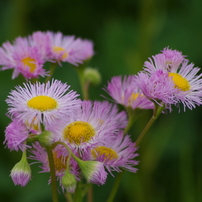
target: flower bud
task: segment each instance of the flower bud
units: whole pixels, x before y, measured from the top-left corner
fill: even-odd
[[[82,161],[82,160],[78,158],[74,159],[76,160],[78,164],[81,169],[81,171],[83,175],[87,181],[89,183],[93,183],[98,185],[102,185],[105,184],[107,176],[107,172],[105,171],[104,166],[102,162],[94,161]]]
[[[52,132],[48,131],[44,131],[38,136],[38,140],[42,146],[50,146],[54,141],[54,137],[53,139],[54,136]]]
[[[66,169],[66,171],[63,177],[62,176],[62,181],[61,181],[63,186],[66,190],[66,191],[70,193],[74,193],[76,188],[77,180],[76,182],[76,177],[71,173],[70,173],[69,169]]]
[[[24,186],[30,181],[31,177],[31,169],[29,164],[28,163],[26,156],[26,151],[24,151],[21,160],[15,165],[11,171],[11,174],[10,175],[15,185],[19,185]]]
[[[93,68],[88,67],[88,69],[87,67],[84,71],[84,79],[85,81],[89,81],[90,83],[94,85],[98,85],[101,81],[101,76],[98,70]]]

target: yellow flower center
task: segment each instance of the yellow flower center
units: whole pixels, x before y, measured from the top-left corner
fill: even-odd
[[[61,47],[58,46],[53,46],[53,48],[52,48],[55,53],[57,53],[57,54],[62,54],[61,59],[64,59],[68,57],[68,52],[65,51],[65,49]],[[62,53],[63,53],[63,54]]]
[[[174,83],[176,88],[180,89],[182,91],[186,91],[190,90],[190,85],[187,79],[182,77],[180,74],[176,73],[169,73],[169,76],[173,78],[172,79]]]
[[[128,104],[131,105],[138,97],[142,97],[144,95],[142,94],[136,93],[132,93],[128,100]]]
[[[66,169],[66,164],[67,156],[65,159],[61,157],[63,156],[58,157],[58,155],[56,151],[53,151],[54,166],[56,171],[58,172],[62,171]]]
[[[36,67],[36,60],[29,57],[25,57],[25,58],[21,60],[24,65],[29,67],[30,68],[30,72],[33,73],[35,71]]]
[[[114,160],[118,158],[118,156],[117,152],[110,148],[103,146],[99,146],[97,147],[91,151],[91,153],[94,159],[95,159],[99,156],[102,156],[103,154],[104,157],[105,162],[107,160]]]
[[[37,120],[35,116],[30,124],[27,120],[25,124],[28,128],[34,129],[32,130],[39,131],[40,129],[40,127],[38,123],[37,124]]]
[[[95,131],[94,129],[89,123],[81,121],[77,121],[72,123],[71,123],[64,128],[63,132],[64,138],[68,140],[70,143],[74,143],[78,145],[82,143],[83,142],[87,142],[95,135]]]
[[[43,112],[44,111],[52,110],[57,108],[58,104],[56,100],[48,96],[40,95],[42,96],[38,96],[34,97],[27,102],[28,107],[35,109],[36,109]]]

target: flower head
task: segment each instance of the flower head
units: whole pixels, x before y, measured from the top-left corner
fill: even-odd
[[[29,132],[28,128],[27,128],[23,122],[16,119],[15,119],[6,127],[5,134],[5,139],[4,143],[10,150],[14,150],[18,151],[20,148],[20,150],[24,150],[27,146],[28,147],[25,143],[26,139],[28,138]]]
[[[123,131],[119,131],[116,138],[112,141],[107,141],[103,144],[99,143],[97,145],[88,148],[87,153],[83,154],[85,155],[83,156],[89,160],[93,160],[97,161],[102,162],[107,170],[112,174],[112,170],[113,171],[121,172],[121,168],[131,172],[137,172],[137,168],[133,167],[139,163],[134,158],[139,155],[136,153],[137,147],[135,147],[135,143],[132,143],[130,138],[127,134],[125,137]]]
[[[148,73],[142,72],[138,73],[138,74],[135,78],[135,79],[134,83],[141,89],[143,93],[148,99],[152,100],[157,103],[161,103],[162,102],[166,105],[176,104],[176,99],[174,95],[178,91],[174,86],[171,78],[169,78],[168,73],[165,73],[161,70],[159,70],[150,75]]]
[[[85,149],[86,146],[93,144],[98,141],[105,141],[105,138],[111,139],[110,138],[117,129],[116,119],[110,116],[111,108],[104,108],[102,103],[100,102],[83,101],[80,109],[79,109],[74,113],[67,119],[59,123],[53,127],[49,126],[48,130],[54,133],[56,137],[56,139],[64,142],[69,145],[70,148],[81,149]]]
[[[182,67],[178,70],[170,72],[169,73],[169,77],[171,77],[173,82],[176,89],[178,89],[177,93],[175,95],[178,100],[179,104],[181,101],[182,105],[183,103],[184,109],[185,110],[187,106],[189,109],[195,108],[196,105],[201,105],[202,103],[202,74],[197,74],[200,70],[200,69],[196,67],[195,68],[193,63],[189,64],[187,63],[189,62],[183,62],[182,65]]]
[[[166,99],[163,100],[158,98],[160,100],[166,103],[171,104],[179,105],[179,103],[183,103],[185,111],[186,107],[190,109],[194,108],[197,105],[202,105],[202,90],[201,86],[202,80],[202,74],[197,74],[200,69],[195,67],[193,63],[188,64],[188,60],[184,58],[181,52],[175,50],[165,49],[159,54],[153,56],[153,61],[150,57],[149,62],[145,62],[144,67],[145,65],[144,71],[146,72],[138,74],[137,85],[144,91],[145,95],[152,99],[156,96],[161,98],[165,97]],[[150,86],[155,86],[155,93],[151,90]],[[156,93],[156,91],[161,93],[159,97]],[[158,81],[152,78],[156,78],[160,81]],[[167,93],[165,91],[168,86]],[[174,101],[172,104],[172,100]],[[171,94],[168,96],[166,95]],[[148,87],[145,86],[148,85]],[[171,89],[174,88],[174,90]]]
[[[23,87],[19,86],[15,88],[17,89],[12,91],[11,92],[6,101],[9,106],[8,113],[11,117],[17,114],[17,117],[25,123],[32,124],[38,124],[43,123],[46,127],[48,123],[49,124],[54,124],[56,120],[69,115],[67,114],[71,112],[80,106],[80,100],[76,99],[77,95],[76,92],[72,91],[67,92],[70,86],[57,80],[53,80],[45,84],[38,83],[34,84],[29,83],[25,83]]]
[[[153,58],[149,58],[149,61],[146,61],[144,64],[144,70],[149,72],[151,73],[157,70],[170,71],[175,71],[179,68],[181,67],[182,62],[188,61],[188,60],[184,58],[187,56],[182,55],[182,53],[177,50],[173,50],[168,48],[165,48],[161,51],[162,53],[157,54],[151,57]]]
[[[19,74],[22,74],[26,79],[37,78],[40,76],[44,77],[48,75],[48,71],[47,73],[44,68],[43,70],[44,59],[38,46],[31,46],[28,39],[26,38],[25,38],[20,37],[16,38],[13,45],[9,42],[4,43],[0,49],[0,65],[3,65],[2,70],[10,69],[14,69],[12,77],[12,79],[16,78]]]
[[[77,178],[77,181],[79,178],[79,174],[80,174],[78,170],[79,169],[78,165],[72,157],[70,160],[69,167],[67,168],[67,160],[69,156],[69,154],[65,148],[61,145],[57,145],[52,151],[53,155],[55,169],[56,175],[57,176],[59,181],[61,182],[62,178],[64,175],[67,169],[69,169],[72,174]],[[28,157],[36,162],[42,163],[41,169],[43,170],[40,172],[50,172],[50,170],[47,152],[46,151],[38,142],[36,142],[32,145],[32,149],[30,151],[31,155],[32,156]]]
[[[139,108],[142,109],[152,109],[154,106],[152,102],[147,98],[145,97],[140,89],[134,82],[134,77],[135,76],[131,75],[127,77],[125,76],[122,81],[122,77],[120,76],[113,77],[106,88],[106,90],[113,99],[118,103],[126,107],[130,107],[133,109]]]
[[[83,60],[87,59],[89,57],[93,54],[91,50],[91,45],[90,41],[84,41],[78,38],[77,40],[75,37],[76,36],[66,36],[64,35],[60,32],[55,33],[48,31],[47,34],[50,39],[50,54],[48,55],[49,59],[49,60],[59,62],[68,62],[72,64],[77,66],[79,62],[80,63],[83,63]]]

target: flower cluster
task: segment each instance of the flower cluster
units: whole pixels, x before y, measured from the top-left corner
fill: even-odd
[[[23,87],[19,86],[11,92],[6,101],[8,104],[8,116],[13,120],[6,129],[6,136],[5,143],[10,150],[21,150],[25,152],[27,147],[31,153],[31,159],[42,163],[42,172],[50,172],[48,156],[46,150],[46,146],[55,145],[52,150],[56,174],[62,187],[65,188],[62,182],[63,177],[67,171],[74,175],[77,181],[81,179],[81,172],[80,169],[84,170],[82,173],[86,177],[88,181],[96,184],[104,184],[108,175],[104,168],[110,172],[113,171],[121,172],[121,168],[126,169],[132,172],[136,172],[137,161],[133,158],[138,155],[135,152],[137,149],[128,136],[124,136],[123,131],[127,124],[127,114],[123,111],[119,112],[117,106],[106,101],[82,101],[78,99],[75,91],[68,91],[69,86],[57,80],[53,80],[44,84],[37,82],[36,84],[26,83]],[[18,182],[19,178],[15,173],[13,177],[15,184],[23,184]],[[92,162],[92,166],[86,168],[85,161]],[[29,141],[36,141],[28,146]],[[16,183],[15,174],[18,180]]]
[[[149,60],[144,63],[143,71],[140,71],[137,75],[133,75],[126,77],[124,77],[123,82],[121,77],[113,77],[106,88],[106,90],[116,102],[125,106],[126,107],[130,107],[133,109],[139,108],[144,109],[152,108],[156,104],[165,108],[168,108],[171,112],[171,105],[179,106],[182,102],[185,111],[186,107],[190,109],[195,108],[196,105],[202,105],[202,74],[197,74],[200,70],[200,68],[194,67],[194,64],[189,62],[181,52],[167,48],[164,48],[162,52],[153,56]]]
[[[74,90],[70,90],[70,86],[66,83],[53,79],[49,79],[44,83],[34,80],[34,84],[30,81],[21,86],[17,86],[11,91],[6,100],[8,107],[8,111],[7,115],[11,118],[11,122],[7,127],[5,131],[5,139],[4,143],[9,149],[23,152],[22,159],[14,167],[11,172],[11,177],[16,185],[25,186],[31,178],[31,168],[27,159],[27,152],[31,153],[28,158],[35,162],[41,162],[41,172],[51,172],[51,160],[55,170],[55,174],[63,190],[71,193],[75,191],[77,182],[84,177],[88,183],[94,183],[100,185],[104,184],[107,178],[108,172],[112,174],[113,171],[120,172],[124,169],[134,173],[138,169],[134,167],[139,163],[135,160],[137,150],[129,135],[124,133],[124,129],[128,123],[127,113],[124,111],[120,111],[116,104],[109,103],[108,101],[82,101]],[[35,32],[30,36],[24,38],[18,37],[12,44],[9,42],[4,43],[0,49],[0,65],[2,70],[9,69],[14,69],[12,79],[21,74],[28,80],[29,79],[48,76],[52,76],[44,68],[44,63],[48,61],[53,64],[57,63],[61,66],[61,62],[68,62],[75,66],[82,64],[94,55],[93,44],[90,40],[84,40],[70,36],[63,36],[61,32],[55,33],[49,31],[45,32]],[[84,68],[89,71],[83,71],[84,80],[87,82],[97,83],[100,77],[97,71],[89,68]]]
[[[81,81],[81,85],[87,98],[88,85],[100,83],[101,77],[97,71],[84,65],[94,55],[93,44],[90,40],[83,40],[74,36],[65,36],[61,33],[45,32],[38,31],[25,38],[19,37],[12,44],[8,42],[4,43],[0,49],[0,60],[1,70],[14,69],[12,78],[16,78],[20,73],[27,79],[35,78],[34,82],[29,81],[11,91],[6,100],[8,107],[8,116],[12,119],[5,131],[5,139],[4,143],[8,149],[17,151],[21,150],[23,154],[21,159],[14,167],[11,172],[11,177],[16,185],[25,186],[31,178],[31,168],[27,159],[40,163],[41,172],[49,172],[56,176],[63,191],[74,193],[78,182],[85,178],[87,182],[99,185],[105,184],[109,172],[113,177],[113,172],[121,172],[125,170],[135,173],[138,162],[135,158],[139,143],[149,128],[147,125],[134,144],[128,132],[133,123],[139,111],[150,109],[154,112],[149,126],[154,122],[164,109],[172,110],[171,106],[181,104],[190,109],[202,104],[202,74],[198,74],[200,69],[191,64],[181,52],[167,48],[144,63],[143,70],[136,75],[122,76],[113,77],[104,90],[117,102],[113,104],[107,101],[93,101],[85,99],[80,99],[76,91],[70,89],[68,84],[55,79],[49,80],[53,73],[44,70],[44,63],[48,61],[52,64],[60,64],[67,61],[77,68]],[[36,80],[39,76],[48,78],[44,84]],[[117,104],[122,105],[121,110]],[[50,183],[55,180],[51,178]],[[27,152],[31,153],[28,157]]]
[[[3,43],[0,49],[0,65],[4,67],[0,68],[3,70],[10,69],[14,69],[12,79],[16,78],[20,73],[27,79],[43,77],[48,76],[49,72],[44,69],[45,62],[49,61],[49,62],[61,64],[61,62],[68,62],[76,66],[91,58],[94,54],[93,45],[92,41],[84,39],[77,38],[74,36],[65,36],[60,32],[54,33],[49,31],[45,32],[38,31],[27,37],[19,37],[15,39],[13,43],[7,42]]]

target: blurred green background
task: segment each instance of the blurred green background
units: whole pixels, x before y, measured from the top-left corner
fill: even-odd
[[[43,30],[61,31],[66,35],[75,35],[82,38],[87,38],[94,41],[96,54],[89,65],[96,68],[102,73],[102,84],[90,89],[92,99],[104,100],[99,94],[107,94],[102,90],[112,76],[133,74],[141,70],[144,61],[149,57],[160,52],[165,47],[180,50],[198,67],[202,67],[202,0],[110,0],[106,1],[80,0],[33,0],[1,0],[0,5],[0,43],[7,41],[12,41],[18,36],[27,36],[34,31]],[[162,114],[143,140],[139,150],[139,171],[135,174],[125,172],[115,202],[202,202],[202,130],[202,107],[197,107],[196,109],[178,112],[175,108],[172,113]],[[14,86],[23,82],[22,76],[11,81],[12,70],[0,71],[0,129],[1,133],[0,160],[0,202],[42,202],[51,201],[50,186],[46,184],[49,178],[49,174],[38,174],[38,165],[32,165],[33,171],[32,179],[26,187],[15,186],[9,176],[11,168],[20,160],[21,152],[11,152],[3,146],[5,128],[10,121],[5,115],[7,107],[4,101],[10,91]],[[54,77],[67,82],[80,93],[78,78],[73,68],[69,64],[65,64],[57,69]],[[94,196],[95,202],[105,202],[114,181],[114,177],[109,177],[105,186],[94,186]],[[144,113],[130,132],[134,141],[150,117],[151,111]],[[60,193],[60,201],[66,200]]]

